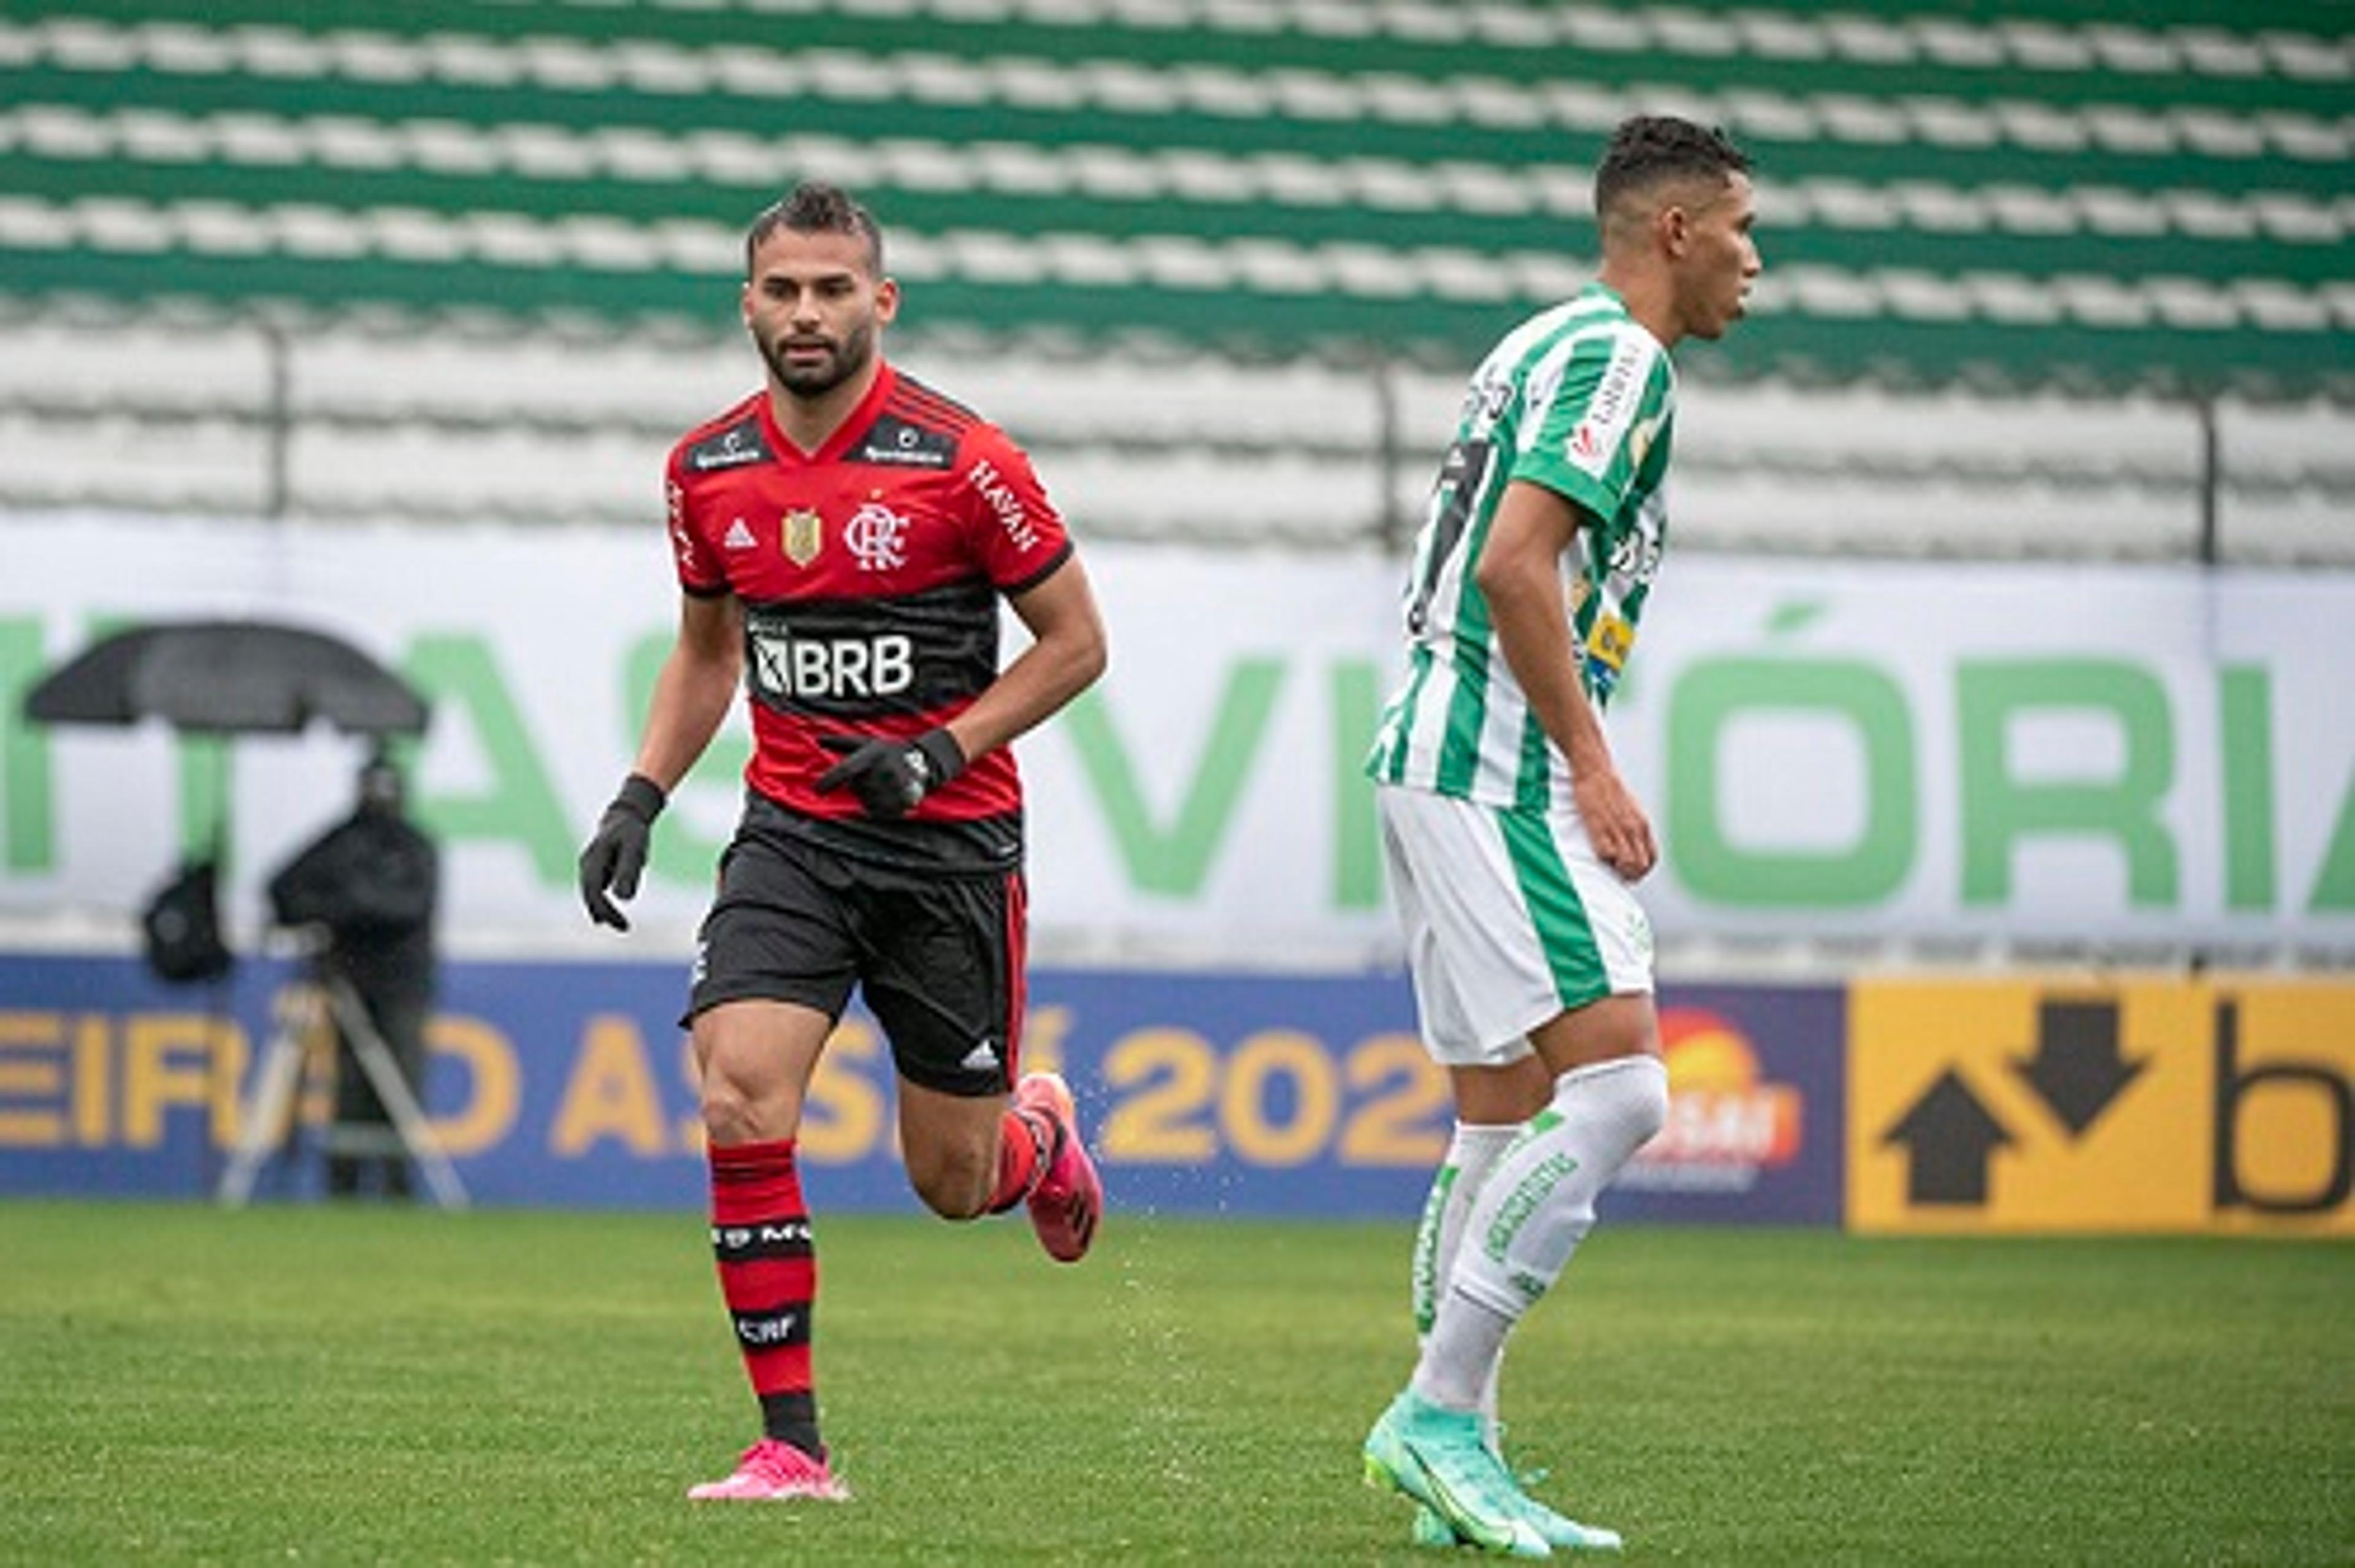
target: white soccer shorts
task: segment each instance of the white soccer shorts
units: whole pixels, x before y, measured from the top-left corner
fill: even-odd
[[[1378,813],[1424,1040],[1433,1057],[1444,1066],[1504,1065],[1530,1053],[1527,1032],[1555,1016],[1616,994],[1647,994],[1653,991],[1653,933],[1630,885],[1596,858],[1574,810],[1541,815],[1505,810],[1430,792],[1386,784],[1377,786]]]

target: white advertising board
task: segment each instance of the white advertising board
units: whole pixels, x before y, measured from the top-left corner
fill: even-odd
[[[2355,944],[2355,574],[2223,572],[2167,568],[1802,561],[1671,554],[1609,726],[1616,752],[1661,832],[1666,857],[1644,893],[1664,934],[1888,934]],[[0,521],[0,906],[12,924],[132,913],[181,855],[207,841],[227,795],[232,920],[255,923],[268,871],[349,810],[358,743],[326,732],[237,741],[225,760],[160,728],[36,730],[21,720],[22,690],[105,629],[137,620],[232,616],[285,620],[340,633],[404,673],[434,701],[434,721],[412,760],[411,808],[444,848],[444,936],[454,947],[566,951],[614,940],[587,929],[572,885],[572,855],[630,761],[646,687],[669,637],[677,600],[661,531],[331,529],[69,515]],[[1367,788],[1357,767],[1396,664],[1395,563],[1369,558],[1097,546],[1086,551],[1114,638],[1113,669],[1095,691],[1018,747],[1030,793],[1034,920],[1042,953],[1303,966],[1360,963],[1394,951]],[[686,949],[738,804],[745,729],[739,714],[662,824],[631,950]]]

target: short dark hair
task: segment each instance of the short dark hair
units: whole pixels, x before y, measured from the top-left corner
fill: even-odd
[[[756,217],[747,233],[745,243],[746,272],[751,274],[753,256],[760,244],[780,227],[801,234],[835,233],[858,237],[866,242],[870,271],[879,277],[883,273],[883,241],[879,227],[869,210],[840,187],[826,181],[805,181]]]
[[[1668,115],[1636,115],[1622,122],[1615,130],[1594,176],[1594,204],[1597,216],[1604,219],[1623,197],[1672,178],[1725,178],[1751,172],[1751,160],[1722,130]]]

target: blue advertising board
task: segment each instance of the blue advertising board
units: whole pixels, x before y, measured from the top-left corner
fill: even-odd
[[[1414,1038],[1412,997],[1400,975],[1323,976],[1047,969],[1032,974],[1023,1066],[1056,1065],[1071,1079],[1116,1207],[1171,1213],[1413,1217],[1449,1134],[1446,1085]],[[677,1020],[686,976],[676,964],[459,961],[443,965],[425,1100],[441,1140],[475,1202],[512,1206],[696,1208],[705,1181],[692,1071]],[[163,986],[130,957],[0,955],[0,1193],[201,1196],[211,1191],[236,1141],[243,1105],[299,973],[283,962],[249,961],[218,989]],[[1666,989],[1660,1003],[1674,1101],[1668,1127],[1605,1200],[1605,1213],[1646,1220],[1838,1224],[1841,1214],[1845,1001],[1838,988],[1732,986]],[[890,1048],[857,1010],[836,1034],[809,1093],[798,1147],[813,1204],[834,1211],[913,1209],[895,1153]],[[299,1102],[288,1150],[263,1169],[258,1195],[307,1197],[317,1190],[316,1129],[327,1113],[325,1051]]]

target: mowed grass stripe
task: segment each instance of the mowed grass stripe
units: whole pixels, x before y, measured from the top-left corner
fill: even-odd
[[[725,1470],[751,1421],[696,1217],[186,1207],[0,1202],[0,1562],[624,1563],[1374,1562],[1433,1562],[1406,1546],[1407,1508],[1358,1486],[1357,1443],[1408,1366],[1407,1227],[1154,1220],[1120,1214],[1080,1268],[1048,1265],[1018,1221],[957,1229],[914,1218],[820,1217],[819,1379],[829,1437],[858,1500],[849,1507],[689,1508],[683,1488]],[[1625,1531],[1629,1562],[2348,1563],[2355,1552],[2355,1248],[2192,1240],[1916,1241],[1604,1227],[1517,1339],[1505,1382],[1510,1450],[1570,1511]]]

